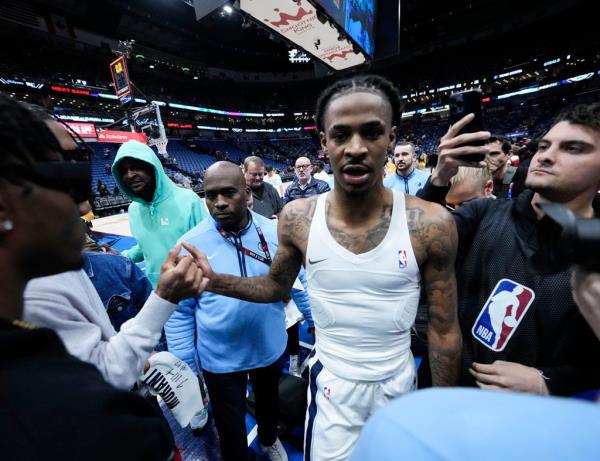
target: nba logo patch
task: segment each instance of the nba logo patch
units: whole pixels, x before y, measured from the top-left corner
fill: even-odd
[[[399,250],[398,254],[399,260],[399,268],[402,269],[406,268],[408,263],[407,251],[405,250]]]
[[[501,279],[498,283],[485,303],[472,328],[472,335],[491,350],[499,352],[505,348],[535,298],[535,293],[528,287],[507,279]]]

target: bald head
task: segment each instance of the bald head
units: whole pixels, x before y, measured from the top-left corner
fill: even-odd
[[[295,172],[297,177],[300,184],[306,184],[310,180],[312,171],[312,167],[310,159],[306,157],[299,157],[295,163]]]
[[[205,173],[204,180],[205,190],[208,183],[214,179],[224,179],[229,181],[237,187],[245,188],[246,185],[243,173],[239,166],[227,161],[219,161],[210,166]]]
[[[214,164],[206,170],[204,180],[205,198],[206,204],[210,214],[221,226],[225,231],[238,231],[244,229],[248,222],[247,200],[250,190],[245,181],[243,173],[237,165],[229,162],[222,161]]]

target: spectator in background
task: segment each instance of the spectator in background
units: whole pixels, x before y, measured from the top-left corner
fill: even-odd
[[[422,153],[419,157],[418,166],[419,169],[423,171],[425,171],[426,167],[427,167],[428,157],[426,153]]]
[[[101,183],[97,190],[98,195],[101,197],[106,197],[110,195],[110,194],[107,187],[104,183]]]
[[[313,178],[326,182],[330,188],[330,190],[333,184],[332,180],[329,176],[324,170],[324,163],[319,160],[314,163],[313,168]]]
[[[264,179],[264,181],[272,185],[276,190],[281,197],[284,193],[283,189],[283,185],[281,177],[273,166],[266,166],[267,175]]]
[[[513,186],[512,189],[512,198],[514,199],[526,189],[525,182],[527,178],[527,173],[533,156],[537,150],[537,141],[531,141],[525,146],[519,149],[518,153],[520,161],[519,160],[519,165],[512,179]]]
[[[173,177],[174,182],[178,184],[179,185],[183,185],[183,180],[184,176],[183,175],[180,171],[176,171]]]
[[[394,165],[393,157],[388,155],[386,159],[386,163],[384,167],[384,178],[386,178],[394,174],[395,174],[396,168],[395,163]]]
[[[450,181],[451,186],[446,196],[446,204],[453,209],[460,207],[464,203],[471,200],[479,198],[496,198],[492,193],[493,187],[493,182],[490,174],[486,168],[463,167],[459,167],[458,172]]]
[[[493,194],[498,198],[512,198],[512,187],[513,177],[517,169],[511,166],[509,161],[512,155],[512,147],[508,139],[502,136],[494,135],[489,138],[487,145],[488,151],[486,157],[486,161],[494,182]]]
[[[310,159],[306,157],[300,157],[296,160],[294,168],[296,175],[296,177],[292,183],[287,189],[284,196],[284,204],[297,199],[309,197],[330,191],[328,183],[322,180],[316,179],[311,176],[312,170],[312,165]]]
[[[112,195],[114,196],[118,196],[120,195],[120,191],[118,185],[114,184],[116,185],[114,186]]]
[[[430,174],[420,170],[417,167],[417,161],[415,147],[412,142],[401,141],[397,143],[394,149],[393,158],[396,169],[394,174],[387,176],[384,181],[384,186],[393,189],[399,190],[407,194],[414,195],[425,185]]]
[[[260,157],[254,156],[250,156],[245,159],[243,165],[243,170],[246,183],[251,189],[253,197],[253,211],[261,215],[271,219],[277,217],[283,207],[282,199],[274,187],[264,181],[265,171],[265,166],[263,161]]]
[[[147,275],[153,286],[156,286],[161,265],[169,251],[183,234],[202,221],[208,215],[203,202],[193,191],[179,187],[169,180],[158,158],[151,148],[135,140],[123,144],[118,151],[112,167],[113,176],[123,195],[133,201],[129,206],[129,221],[132,234],[137,239],[137,246],[122,253],[136,262],[145,261]]]

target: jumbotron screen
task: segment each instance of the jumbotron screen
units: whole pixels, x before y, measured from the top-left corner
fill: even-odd
[[[360,46],[371,58],[373,56],[374,48],[374,31],[376,0],[318,0],[318,2],[327,12]]]

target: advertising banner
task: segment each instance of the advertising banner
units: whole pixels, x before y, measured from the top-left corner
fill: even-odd
[[[92,123],[70,122],[65,122],[73,131],[83,138],[96,138],[96,132],[95,125]]]
[[[102,131],[98,131],[97,136],[98,143],[99,142],[124,143],[128,141],[133,140],[146,144],[148,139],[144,133],[132,132],[124,131],[104,130]]]

